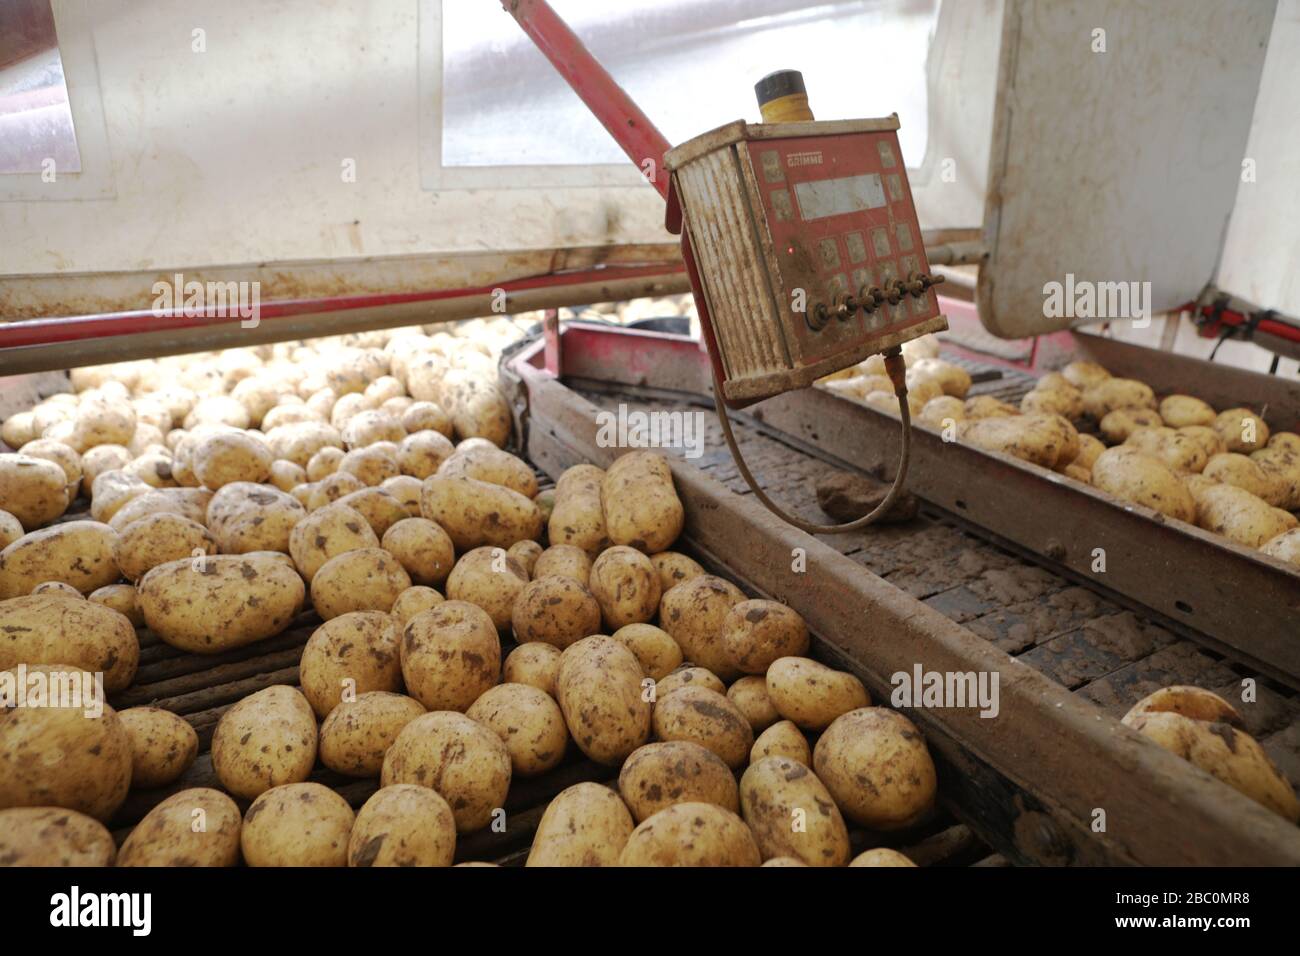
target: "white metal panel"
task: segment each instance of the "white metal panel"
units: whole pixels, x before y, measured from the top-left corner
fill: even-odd
[[[1096,319],[1047,316],[1044,287],[1051,282],[1150,283],[1149,308],[1157,312],[1192,300],[1212,277],[1234,200],[1275,7],[1275,2],[1226,3],[1214,0],[1008,0],[984,229],[990,255],[979,277],[980,318],[993,333],[1007,338],[1031,336]],[[1104,53],[1094,48],[1104,38]]]

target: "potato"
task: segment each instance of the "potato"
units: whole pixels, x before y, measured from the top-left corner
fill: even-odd
[[[579,547],[592,559],[610,545],[600,501],[601,485],[606,472],[591,464],[579,464],[566,469],[557,482],[554,495],[554,505],[548,520],[548,537],[553,546],[561,545]]]
[[[441,466],[455,454],[455,447],[447,437],[435,430],[415,431],[400,442],[396,455],[396,461],[402,474],[422,480],[438,473]]]
[[[1106,448],[1105,444],[1094,436],[1086,433],[1079,433],[1079,452],[1070,464],[1086,470],[1090,471],[1096,459]]]
[[[450,867],[454,858],[456,834],[454,816],[446,801],[434,790],[422,786],[396,785],[381,789],[368,799],[356,816],[348,845],[348,863],[350,867],[395,866]]]
[[[387,691],[367,691],[342,701],[330,711],[320,728],[318,748],[321,763],[332,771],[351,777],[376,778],[380,775],[385,754],[405,726],[425,712],[425,708],[411,697]]]
[[[313,606],[323,619],[328,620],[348,612],[370,610],[388,613],[401,592],[411,586],[411,579],[394,556],[379,548],[363,548],[344,552],[326,561],[311,579],[311,597]]]
[[[941,395],[930,399],[926,402],[917,418],[917,422],[939,429],[945,428],[948,421],[955,423],[966,419],[965,404],[962,399],[946,395]]]
[[[1271,447],[1252,453],[1249,458],[1262,469],[1269,481],[1276,484],[1277,506],[1290,511],[1300,510],[1300,452],[1288,451],[1281,447]]]
[[[705,574],[690,579],[663,593],[659,611],[659,626],[669,633],[678,644],[687,660],[707,669],[725,680],[739,676],[739,672],[732,663],[721,635],[726,616],[731,608],[745,599],[744,593],[723,578]]]
[[[368,486],[361,478],[351,472],[337,471],[312,484],[306,504],[307,510],[312,511],[320,509]]]
[[[417,614],[441,604],[445,601],[444,597],[434,589],[426,586],[413,586],[401,592],[396,599],[390,612],[391,616],[400,628],[404,628],[411,618]]]
[[[0,601],[0,633],[6,636],[0,643],[0,672],[20,665],[65,665],[103,675],[104,689],[113,694],[129,686],[135,675],[139,660],[139,644],[132,625],[123,615],[80,598],[57,593],[44,593]]]
[[[1099,364],[1084,360],[1077,360],[1069,363],[1061,369],[1061,375],[1074,386],[1080,389],[1086,389],[1102,382],[1111,377],[1111,373]]]
[[[1278,814],[1291,823],[1300,822],[1300,804],[1290,783],[1255,740],[1244,731],[1241,718],[1228,702],[1200,688],[1180,687],[1163,689],[1137,703],[1121,721],[1158,745],[1214,776],[1256,802]]]
[[[87,600],[115,611],[125,616],[133,627],[143,627],[144,617],[139,605],[137,593],[134,586],[125,584],[114,584],[97,589],[87,596]]]
[[[611,637],[625,645],[637,658],[647,676],[657,681],[666,677],[681,665],[683,659],[681,650],[669,634],[656,626],[644,623],[631,623],[617,629]]]
[[[541,515],[536,505],[528,498],[502,486],[467,478],[447,478],[435,475],[425,480],[421,498],[421,510],[424,517],[436,522],[449,534],[457,551],[465,551],[485,545],[507,548],[521,540],[539,538],[542,528]]]
[[[29,533],[0,551],[0,599],[30,593],[36,585],[46,581],[60,581],[70,584],[83,594],[119,580],[120,574],[113,555],[118,535],[109,526],[95,521],[73,521]]]
[[[402,685],[400,650],[401,635],[389,615],[381,611],[366,610],[345,613],[326,621],[314,631],[304,647],[299,666],[301,690],[318,718],[324,718],[343,702],[372,691],[399,691]]]
[[[684,740],[698,743],[716,754],[732,769],[743,767],[753,744],[753,731],[747,719],[729,699],[718,692],[701,687],[685,687],[657,701],[653,715],[653,725],[656,737],[662,741]]]
[[[697,743],[680,740],[646,744],[632,753],[622,767],[618,781],[619,791],[637,824],[671,805],[686,802],[700,802],[719,806],[733,813],[739,813],[739,793],[736,781],[727,765],[713,752]]]
[[[600,764],[617,765],[649,737],[653,707],[642,685],[644,675],[636,658],[624,645],[607,636],[593,635],[570,645],[561,656],[556,681],[556,695],[571,735],[585,755]]]
[[[762,863],[762,868],[793,867],[807,867],[807,864],[792,857],[775,857]]]
[[[766,677],[768,695],[780,716],[807,730],[824,730],[841,714],[870,705],[871,701],[860,680],[850,673],[836,671],[816,661],[802,657],[786,657],[774,662],[768,670]]]
[[[339,463],[338,470],[332,478],[352,475],[366,486],[377,486],[387,479],[402,474],[395,451],[391,452],[380,444],[348,451]]]
[[[495,626],[486,611],[474,604],[452,599],[417,615],[407,623],[399,644],[401,673],[409,693],[431,711],[464,711],[487,690],[498,683],[501,669],[501,649]]]
[[[530,685],[506,683],[488,689],[466,710],[466,716],[489,728],[503,740],[510,755],[513,774],[520,777],[535,776],[556,767],[564,757],[568,734],[563,715],[558,705],[548,694]]]
[[[1292,529],[1283,532],[1267,540],[1260,548],[1262,552],[1290,564],[1300,567],[1300,529]]]
[[[117,713],[102,700],[95,687],[95,677],[89,672],[61,665],[26,665],[24,699],[21,706],[0,707],[0,810],[12,807],[63,807],[107,822],[126,798],[131,779],[131,754],[129,737]],[[17,670],[0,672],[0,686],[8,688],[6,696],[12,701],[20,679]]]
[[[1112,444],[1120,444],[1126,442],[1135,431],[1163,427],[1163,422],[1158,412],[1149,408],[1120,408],[1109,412],[1100,419],[1099,429],[1105,440]]]
[[[340,447],[327,446],[314,453],[306,465],[305,472],[309,481],[317,482],[335,473],[346,452]]]
[[[976,421],[988,418],[1007,417],[1015,417],[1021,414],[1018,408],[988,395],[982,395],[968,398],[964,405],[964,420]]]
[[[37,439],[39,435],[34,426],[34,412],[29,410],[15,413],[6,418],[0,428],[0,439],[13,448],[18,448],[30,441]]]
[[[149,788],[165,786],[178,780],[193,764],[198,754],[198,736],[191,724],[173,712],[152,707],[133,707],[119,712],[119,717],[129,737],[132,756],[132,788]]]
[[[1245,408],[1232,408],[1219,413],[1211,426],[1223,441],[1227,451],[1247,453],[1259,450],[1267,446],[1270,436],[1269,427],[1260,416]]]
[[[599,632],[601,624],[601,608],[593,594],[584,586],[568,577],[550,576],[539,578],[524,585],[513,605],[512,622],[515,636],[518,643],[541,642],[552,644],[562,649],[583,638]]]
[[[705,668],[685,665],[677,668],[656,682],[655,691],[655,700],[660,701],[672,693],[684,687],[703,687],[725,695],[726,686],[721,679]]]
[[[809,767],[812,762],[812,751],[805,736],[793,722],[788,720],[780,720],[760,733],[751,749],[749,759],[751,764],[767,757],[785,757]]]
[[[727,866],[758,867],[761,861],[759,849],[750,830],[735,813],[709,803],[687,802],[672,805],[649,817],[636,827],[619,857],[619,866],[695,866],[710,867]]]
[[[256,798],[245,815],[240,841],[245,862],[252,867],[334,867],[346,865],[351,831],[354,823],[353,811],[344,798],[321,784],[300,782],[271,787]]]
[[[971,386],[972,382],[970,374],[960,366],[939,358],[923,358],[909,364],[907,382],[909,390],[924,382],[932,382],[940,388],[943,394],[961,399],[965,397]]]
[[[924,739],[913,723],[898,712],[882,708],[864,707],[839,716],[819,738],[814,750],[813,767],[846,817],[873,830],[896,830],[912,826],[931,811],[937,791],[935,768]]]
[[[767,694],[765,676],[751,675],[736,680],[727,690],[727,698],[747,720],[755,735],[778,721],[780,717]]]
[[[728,612],[724,620],[721,638],[730,662],[745,674],[764,675],[769,666],[779,658],[805,655],[809,646],[809,637],[806,625],[798,613],[779,602],[764,600],[747,600],[734,605]]]
[[[1195,505],[1187,488],[1174,472],[1158,459],[1130,446],[1118,446],[1101,453],[1093,464],[1092,480],[1095,487],[1125,501],[1141,504],[1178,520],[1193,521],[1195,517]]]
[[[1109,413],[1118,409],[1131,408],[1144,408],[1154,410],[1157,404],[1154,394],[1146,384],[1136,380],[1110,377],[1084,388],[1082,398],[1084,413],[1095,420],[1100,421]]]
[[[1050,469],[1069,463],[1078,454],[1078,434],[1072,425],[1059,415],[1035,415],[998,416],[966,421],[959,426],[958,438],[984,450],[997,451]]]
[[[279,551],[288,553],[290,536],[295,525],[308,514],[306,509],[292,496],[270,486],[240,482],[234,482],[224,486],[213,495],[207,511],[207,525],[216,538],[221,552],[225,554],[239,554],[255,551]]]
[[[539,642],[529,642],[518,646],[507,656],[503,668],[503,680],[508,683],[526,684],[535,687],[553,697],[557,696],[556,684],[561,654],[561,650],[553,645]]]
[[[118,534],[114,549],[114,561],[121,571],[122,576],[133,582],[139,581],[148,571],[162,564],[203,555],[215,554],[218,550],[215,536],[201,524],[182,515],[164,512],[147,516],[131,522]]]
[[[515,543],[507,551],[508,556],[516,560],[524,569],[531,579],[536,577],[533,573],[537,560],[543,552],[544,548],[537,542],[529,540],[524,540]]]
[[[1159,405],[1160,418],[1168,425],[1175,429],[1191,426],[1212,426],[1216,418],[1213,408],[1203,401],[1191,396],[1175,394],[1163,398]]]
[[[1169,427],[1141,427],[1131,433],[1124,443],[1156,458],[1177,474],[1201,473],[1209,460],[1201,443],[1189,435]]]
[[[597,783],[583,782],[562,790],[547,806],[540,821],[525,865],[529,867],[582,867],[615,866],[635,826],[631,815],[619,796],[608,787]]]
[[[1195,503],[1195,523],[1201,528],[1224,536],[1246,547],[1258,548],[1289,528],[1289,522],[1266,502],[1242,488],[1212,482],[1206,479],[1192,488],[1190,493]]]
[[[811,866],[844,866],[851,853],[846,824],[829,791],[808,767],[784,757],[766,757],[750,765],[741,778],[739,791],[742,816],[752,832],[763,858],[793,857]]]
[[[1082,416],[1083,409],[1081,392],[1066,380],[1054,380],[1046,385],[1044,379],[1022,398],[1020,406],[1021,413],[1062,415],[1068,419],[1076,419]]]
[[[558,544],[545,549],[538,557],[531,572],[533,578],[555,575],[572,578],[586,587],[589,583],[592,560],[584,550],[574,545]]]
[[[347,494],[339,498],[336,503],[352,508],[363,516],[377,536],[382,537],[392,525],[410,517],[404,505],[394,497],[378,487],[368,487]]]
[[[108,523],[119,534],[130,525],[141,519],[162,513],[175,514],[201,524],[206,523],[206,510],[213,493],[204,489],[182,488],[152,489],[132,498],[115,511]]]
[[[414,517],[396,521],[383,534],[382,547],[394,555],[416,584],[431,586],[439,586],[446,580],[455,563],[455,552],[452,540],[442,528],[434,522],[424,518]]]
[[[222,716],[212,737],[212,766],[224,788],[235,796],[250,799],[273,787],[306,780],[315,761],[318,735],[314,714],[306,698],[296,689],[276,684],[243,698]]]
[[[511,419],[510,406],[495,384],[495,375],[492,380],[467,378],[463,381],[457,381],[456,369],[445,378],[449,384],[445,393],[448,409],[452,416],[455,434],[461,438],[481,437],[500,447],[508,443],[511,433]]]
[[[382,441],[401,442],[406,436],[406,430],[396,416],[374,409],[368,409],[351,416],[342,429],[341,436],[346,447],[350,450],[361,449]]]
[[[868,850],[860,854],[847,865],[853,867],[916,867],[916,864],[903,854],[895,850],[881,847]]]
[[[1225,453],[1211,456],[1202,473],[1209,480],[1241,488],[1260,498],[1273,507],[1279,507],[1288,500],[1289,485],[1277,472],[1267,469],[1256,459],[1237,453]]]
[[[116,849],[112,836],[102,823],[81,813],[56,807],[16,807],[0,810],[0,867],[105,867],[113,865]]]
[[[468,833],[486,827],[503,807],[511,778],[511,759],[505,745],[493,731],[458,712],[429,712],[406,725],[385,756],[381,777],[381,787],[409,783],[430,787],[441,795],[451,807],[458,833]]]
[[[150,491],[150,486],[137,477],[118,470],[108,470],[97,475],[93,482],[91,490],[91,514],[95,521],[110,522],[115,514],[130,501]],[[3,456],[0,456],[0,482],[3,482]],[[6,500],[1,495],[0,500]]]
[[[67,477],[62,467],[55,462],[18,454],[0,454],[0,500],[6,511],[14,516],[26,530],[31,531],[59,517],[66,511],[70,501],[67,486]]]
[[[603,620],[611,631],[632,623],[643,623],[652,620],[659,604],[661,589],[659,576],[646,555],[630,547],[616,546],[605,550],[593,563],[589,579],[589,586],[599,606]]]
[[[101,444],[128,444],[135,430],[137,422],[134,409],[127,402],[93,400],[83,402],[74,414],[70,445],[79,452]]]
[[[290,625],[304,604],[305,592],[301,577],[286,563],[263,554],[250,553],[243,555],[220,555],[174,561],[154,567],[140,579],[137,589],[141,610],[150,629],[164,642],[192,653],[209,654],[234,649],[282,632]]]
[[[16,517],[7,511],[0,510],[0,549],[6,548],[10,544],[22,537],[25,533],[21,523]]]
[[[53,439],[38,439],[25,444],[18,450],[21,455],[51,461],[59,465],[64,471],[67,481],[68,498],[70,502],[77,497],[83,476],[81,456],[69,446]]]
[[[650,560],[660,578],[661,591],[665,592],[671,588],[685,581],[706,574],[705,570],[698,562],[684,554],[672,551],[664,551],[650,555]]]
[[[312,471],[308,464],[318,452],[327,447],[342,449],[342,437],[337,429],[324,421],[303,421],[279,425],[267,430],[265,437],[273,458],[286,460],[308,469],[310,478]]]
[[[295,525],[289,537],[288,550],[298,570],[307,581],[311,582],[324,564],[333,558],[350,551],[379,548],[380,540],[362,514],[347,505],[335,503],[312,512]]]
[[[215,491],[234,482],[262,483],[269,478],[273,459],[266,445],[245,433],[224,432],[208,436],[194,448],[190,462],[195,475],[204,486]]]
[[[667,550],[680,534],[684,523],[684,510],[673,485],[671,471],[667,459],[658,453],[639,451],[624,454],[611,465],[601,482],[601,504],[607,535],[614,545],[630,546],[647,554]]]
[[[407,475],[400,475],[387,479],[378,488],[397,500],[405,510],[407,517],[420,517],[420,497],[423,483],[418,479]]]
[[[453,433],[453,428],[450,416],[436,403],[428,401],[415,401],[402,412],[401,423],[408,433],[416,433],[421,431],[432,430],[450,439]]]
[[[436,472],[443,477],[467,477],[507,487],[531,499],[538,491],[537,479],[530,466],[515,456],[490,445],[479,445],[465,449],[459,449],[443,461]]]

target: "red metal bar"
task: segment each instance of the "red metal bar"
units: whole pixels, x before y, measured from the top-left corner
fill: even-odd
[[[502,5],[574,90],[634,163],[650,180],[663,197],[667,197],[669,178],[663,168],[663,156],[671,145],[545,0],[501,0]],[[648,159],[653,165],[649,170],[645,164]]]
[[[443,300],[492,294],[497,288],[509,292],[596,282],[679,274],[685,270],[684,264],[616,267],[551,274],[498,283],[490,286],[404,293],[376,294],[274,301],[259,307],[259,320],[418,302]],[[127,312],[0,323],[0,349],[65,342],[157,331],[162,321],[175,328],[232,324],[242,321],[238,315],[207,315],[189,316],[176,312],[158,314],[150,309]]]

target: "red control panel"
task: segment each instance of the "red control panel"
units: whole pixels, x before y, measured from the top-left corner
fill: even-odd
[[[799,138],[750,140],[747,145],[762,200],[786,297],[790,326],[801,346],[798,364],[806,365],[936,317],[939,313],[935,292],[920,278],[930,275],[920,230],[895,131],[878,131]]]

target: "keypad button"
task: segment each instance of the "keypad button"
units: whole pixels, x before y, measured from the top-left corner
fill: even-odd
[[[834,238],[825,238],[819,241],[819,249],[820,257],[823,267],[827,269],[834,269],[839,268],[840,264],[839,250],[836,242]]]
[[[771,202],[777,222],[788,222],[793,220],[793,212],[791,198],[788,190],[776,190],[771,193]]]
[[[865,262],[867,257],[863,235],[859,232],[851,232],[845,235],[845,243],[850,263],[856,263]]]
[[[875,258],[879,259],[892,255],[892,250],[890,244],[887,230],[883,227],[873,228],[871,234]]]

